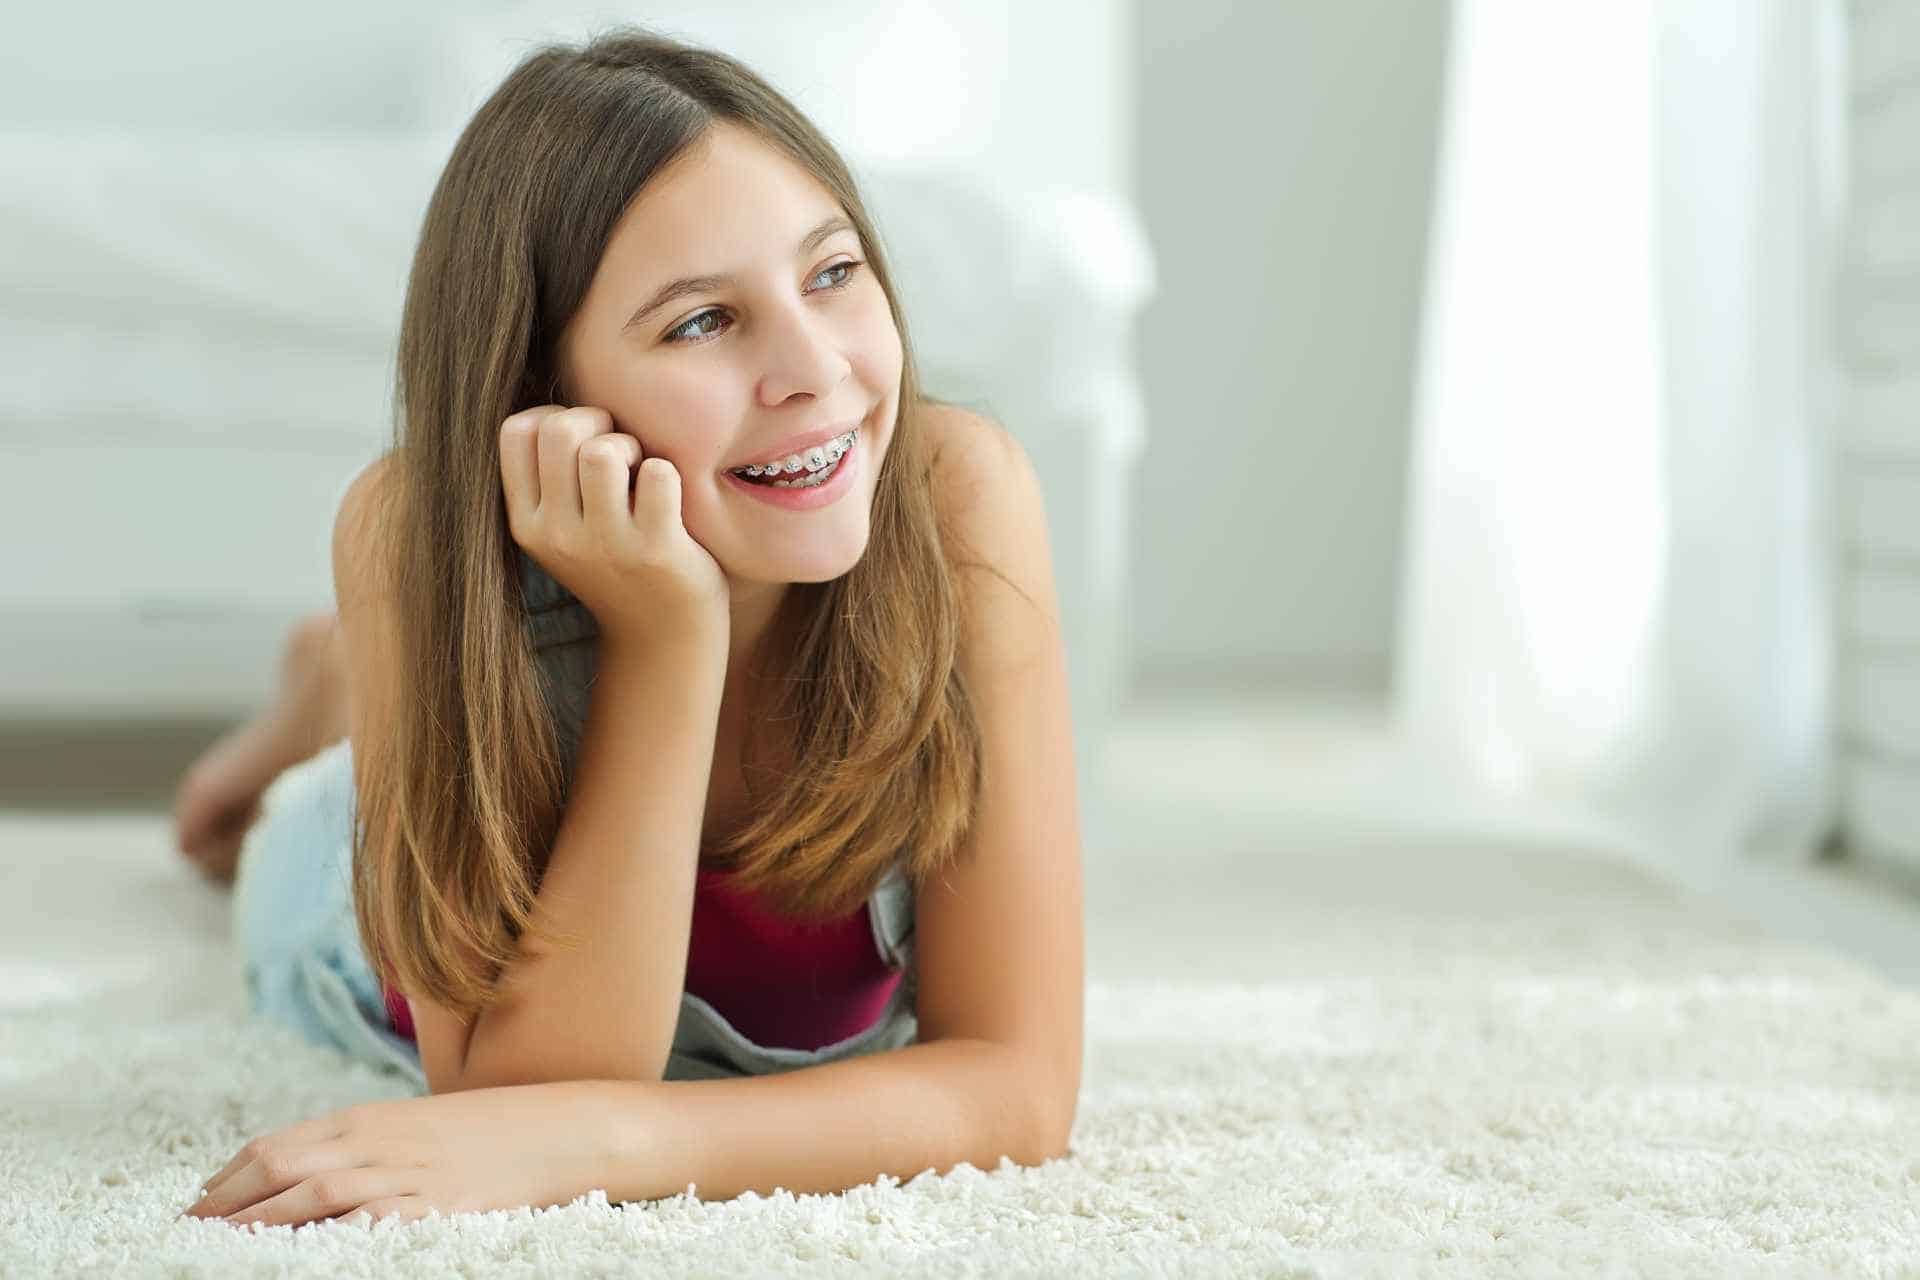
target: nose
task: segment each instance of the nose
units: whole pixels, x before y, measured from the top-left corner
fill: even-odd
[[[800,393],[818,400],[828,397],[848,375],[852,367],[840,349],[838,332],[829,318],[810,311],[805,304],[798,303],[769,314],[769,322],[763,327],[764,371],[760,385],[762,403],[773,408]]]

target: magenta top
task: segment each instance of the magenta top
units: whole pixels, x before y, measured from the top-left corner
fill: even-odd
[[[887,965],[873,935],[868,903],[839,921],[809,926],[769,913],[756,900],[725,883],[731,871],[698,869],[692,916],[685,990],[712,1005],[729,1023],[757,1045],[815,1050],[870,1028],[882,1015],[903,974]],[[386,986],[386,1004],[393,1030],[410,1040],[416,1036],[405,996]]]

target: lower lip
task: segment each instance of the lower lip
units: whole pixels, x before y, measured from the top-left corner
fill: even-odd
[[[774,506],[792,510],[811,510],[829,505],[837,501],[850,487],[852,476],[864,451],[861,439],[856,438],[855,442],[841,457],[832,475],[822,484],[804,488],[776,488],[770,485],[755,484],[728,471],[722,473],[729,483],[753,497]]]

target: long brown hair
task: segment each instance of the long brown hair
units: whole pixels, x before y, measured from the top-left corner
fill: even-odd
[[[847,211],[899,329],[904,355],[896,429],[876,481],[869,547],[848,574],[824,583],[793,583],[754,668],[780,663],[776,702],[750,732],[778,734],[783,759],[796,762],[769,794],[752,796],[753,820],[718,852],[739,885],[791,918],[819,921],[852,913],[897,862],[917,886],[958,854],[985,778],[981,735],[956,660],[962,601],[935,499],[916,363],[881,245],[846,166],[820,131],[759,75],[723,54],[624,25],[577,45],[548,44],[525,56],[477,112],[454,146],[427,208],[405,295],[396,372],[393,465],[376,546],[399,634],[398,711],[386,741],[353,743],[360,778],[352,863],[357,924],[370,964],[390,982],[467,1015],[489,1006],[527,931],[570,781],[529,629],[516,546],[506,522],[496,433],[507,415],[553,399],[556,339],[581,303],[615,223],[652,176],[722,120],[748,128],[808,169]],[[543,945],[578,944],[542,929]]]

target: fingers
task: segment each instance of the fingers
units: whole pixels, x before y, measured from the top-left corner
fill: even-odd
[[[419,1189],[420,1170],[372,1165],[356,1167],[329,1167],[259,1201],[228,1213],[225,1220],[233,1224],[294,1225],[346,1215],[366,1205],[409,1197]],[[384,1211],[369,1216],[386,1216]]]
[[[548,414],[558,410],[560,406],[544,405],[510,416],[502,425],[499,440],[502,481],[510,516],[531,512],[540,505],[541,493],[537,448],[539,422]]]
[[[244,1147],[225,1168],[210,1181],[203,1196],[185,1211],[198,1218],[223,1216],[254,1206],[317,1174],[355,1164],[355,1154],[337,1139],[291,1141],[283,1137],[270,1145],[258,1139]]]
[[[261,1154],[257,1141],[246,1145],[203,1185],[201,1199],[189,1208],[188,1213],[201,1212],[212,1204],[215,1196],[221,1193],[222,1186],[237,1173],[256,1161]]]
[[[643,453],[639,442],[632,436],[616,431],[586,440],[578,452],[579,483],[582,495],[584,518],[589,525],[624,525],[630,521],[631,510],[629,498],[632,469],[641,465]]]
[[[564,407],[543,404],[506,418],[500,430],[500,465],[510,531],[522,546],[548,543],[572,522],[609,528],[630,526],[645,504],[668,517],[679,517],[681,477],[665,458],[648,458],[638,438],[616,429],[609,411],[590,405]]]
[[[221,1218],[234,1224],[290,1225],[345,1216],[366,1208],[374,1218],[417,1211],[421,1167],[370,1150],[362,1132],[366,1127],[348,1110],[304,1122],[247,1143],[208,1183],[201,1199],[183,1213],[204,1219]]]
[[[580,467],[578,456],[581,446],[594,436],[612,432],[611,415],[604,409],[594,406],[574,406],[549,415],[539,422],[537,446],[542,509],[579,519],[584,517],[584,506],[580,488]]]
[[[336,1220],[354,1221],[358,1214],[365,1213],[369,1219],[376,1221],[387,1218],[393,1218],[401,1222],[417,1221],[426,1218],[433,1207],[425,1195],[393,1196],[371,1202],[334,1216]]]
[[[550,501],[564,510],[566,495],[577,497],[573,460],[574,451],[583,440],[596,433],[611,430],[611,418],[605,411],[592,406],[569,407],[546,403],[520,411],[503,421],[499,435],[501,474],[509,511],[531,512]],[[581,514],[577,499],[572,508],[574,515]]]
[[[680,511],[680,477],[677,470],[668,459],[657,456],[643,460],[635,477],[634,511],[639,513],[647,503],[660,504],[666,515],[678,518]]]
[[[250,1164],[267,1157],[268,1151],[278,1151],[282,1143],[317,1143],[336,1140],[344,1135],[345,1130],[337,1113],[330,1113],[288,1126],[271,1134],[257,1137],[248,1143],[202,1186],[203,1195],[215,1193],[223,1182]]]

